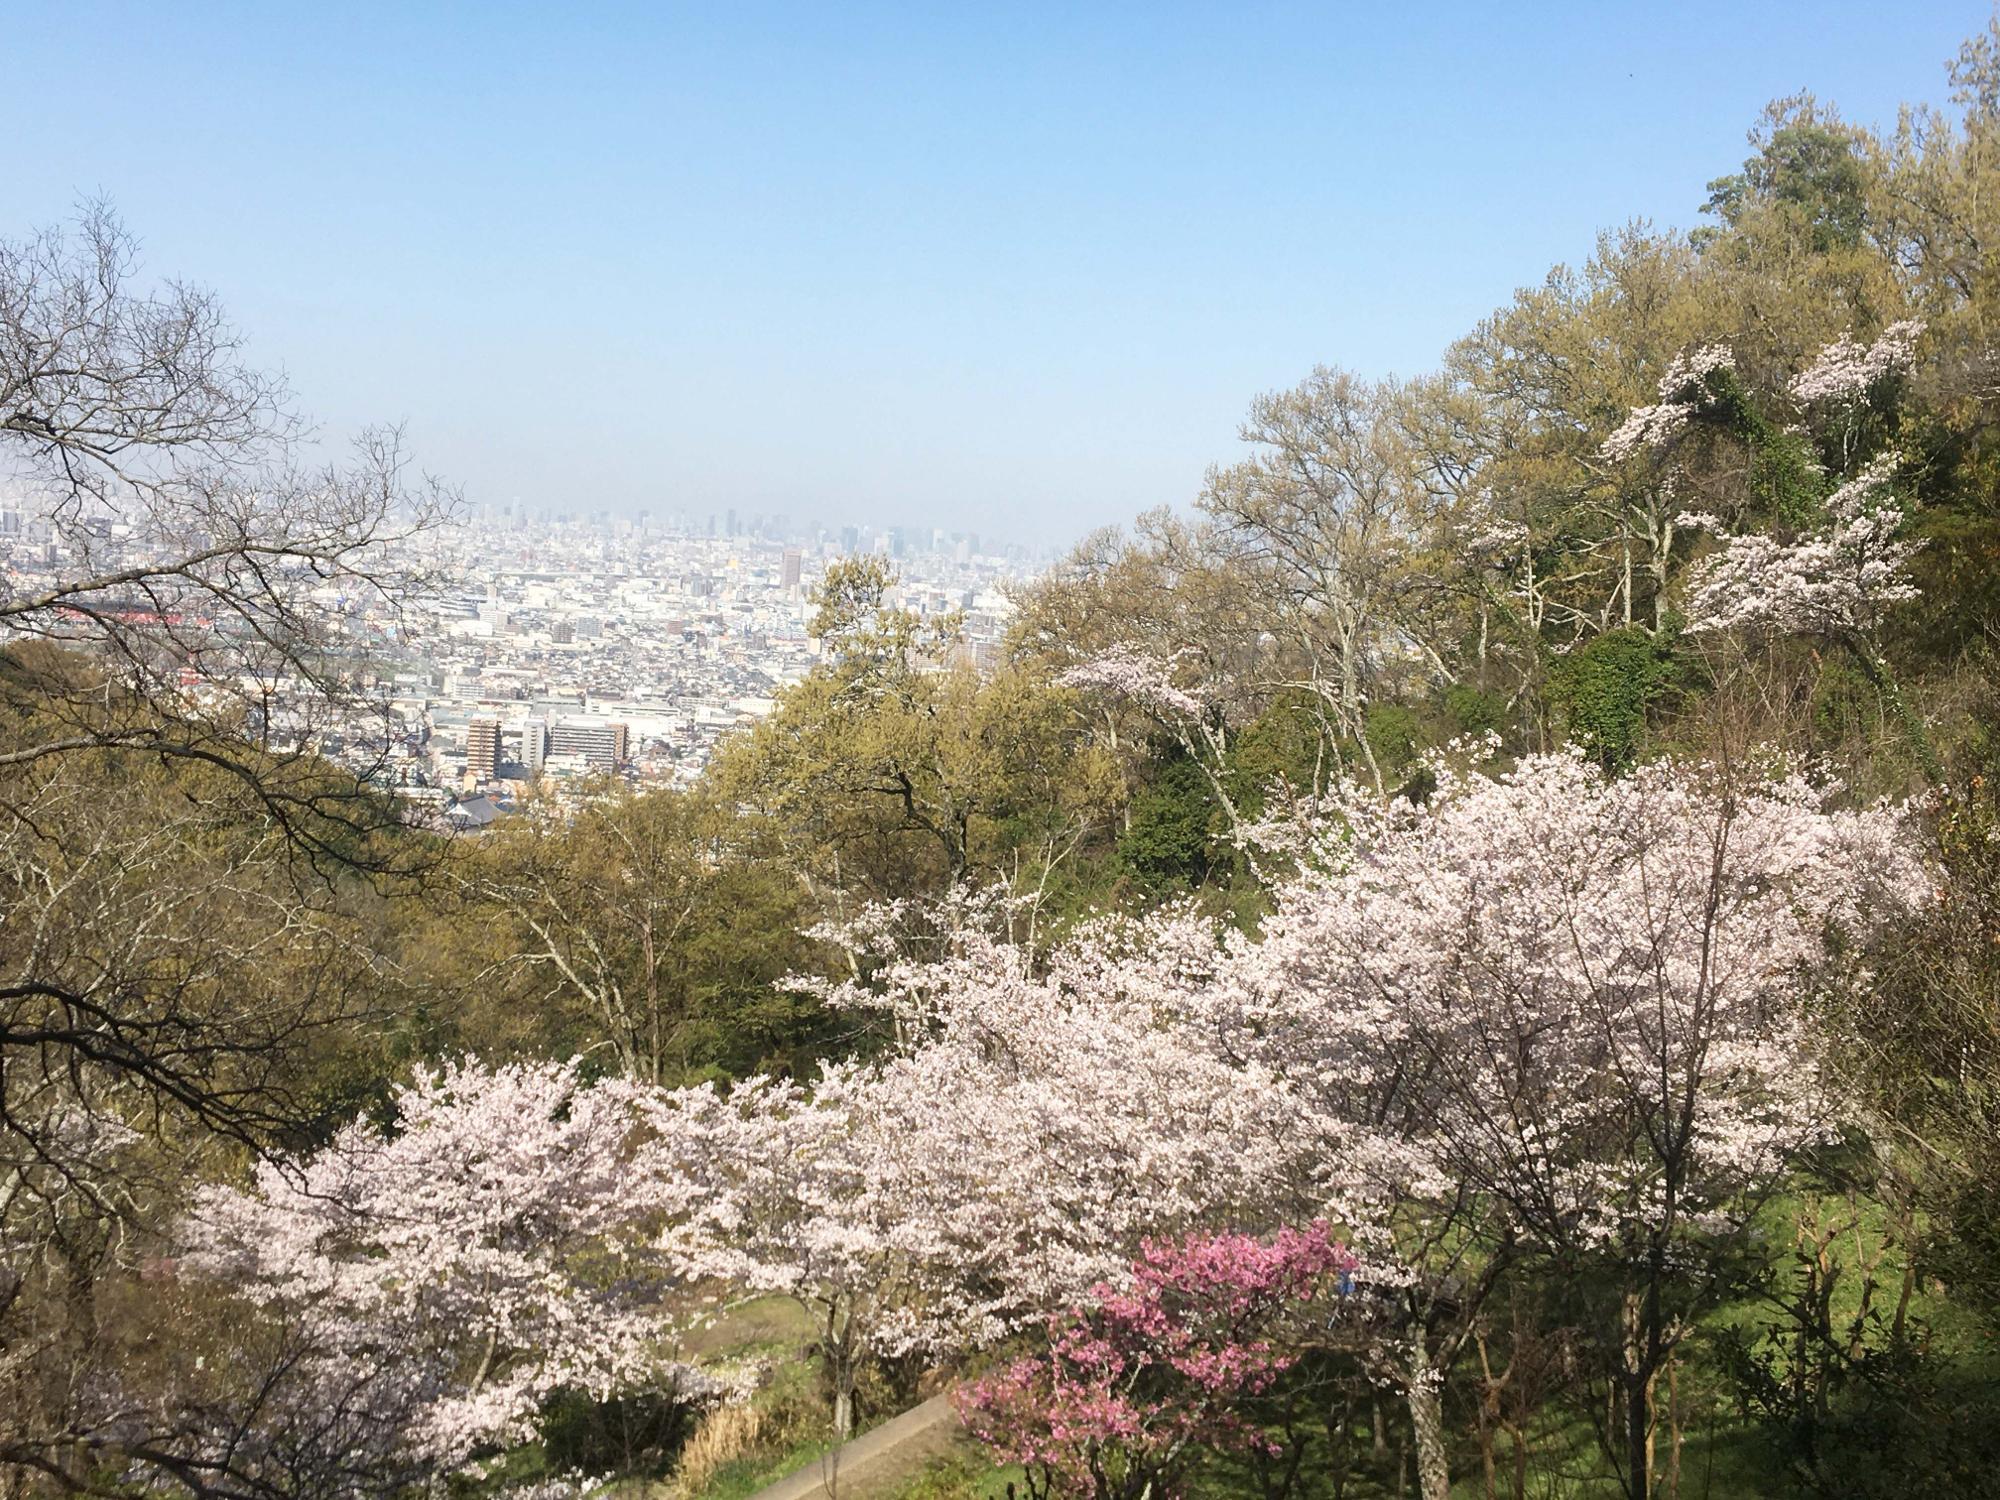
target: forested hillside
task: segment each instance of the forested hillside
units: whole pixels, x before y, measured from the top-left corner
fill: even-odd
[[[694,1500],[726,1460],[846,1433],[950,1385],[991,1466],[953,1469],[930,1492],[1058,1497],[1982,1496],[2000,1484],[2000,303],[2000,26],[1964,47],[1945,104],[1869,129],[1806,95],[1772,105],[1740,166],[1689,192],[1692,229],[1631,223],[1531,284],[1408,380],[1324,367],[1250,402],[1239,455],[1022,589],[1005,659],[975,665],[951,622],[905,612],[880,558],[837,563],[816,595],[823,663],[683,791],[604,789],[576,815],[540,802],[473,838],[415,828],[371,779],[314,754],[314,728],[370,712],[365,667],[320,602],[328,590],[414,604],[434,582],[412,559],[454,503],[383,431],[331,468],[301,459],[299,418],[204,293],[142,280],[109,213],[0,246],[0,441],[10,473],[76,526],[76,577],[56,589],[0,591],[0,1493],[219,1497],[581,1495],[630,1479]],[[93,570],[84,518],[105,506],[150,539],[156,565]],[[785,1298],[802,1308],[782,1336],[737,1335]]]

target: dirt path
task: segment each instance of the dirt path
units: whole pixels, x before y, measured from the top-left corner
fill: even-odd
[[[876,1427],[758,1492],[750,1500],[858,1500],[898,1484],[929,1462],[953,1450],[963,1429],[948,1395],[939,1395]]]

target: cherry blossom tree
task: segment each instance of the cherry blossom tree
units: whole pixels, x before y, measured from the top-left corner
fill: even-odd
[[[834,1398],[836,1429],[848,1429],[857,1368],[870,1354],[945,1353],[986,1344],[1045,1317],[1121,1271],[1147,1236],[1230,1222],[1266,1222],[1296,1199],[1308,1143],[1258,1069],[1218,1055],[1174,1018],[1173,939],[1196,963],[1217,953],[1211,930],[1165,922],[1150,930],[1149,961],[1140,961],[1129,935],[1092,932],[1061,951],[1047,972],[1032,974],[1025,952],[976,929],[962,930],[944,958],[896,963],[834,994],[836,1003],[891,1009],[909,1045],[877,1063],[829,1065],[810,1085],[766,1079],[660,1095],[647,1106],[654,1141],[644,1161],[671,1221],[662,1246],[684,1275],[794,1296],[815,1314]]]
[[[1888,451],[1873,459],[1826,497],[1822,527],[1788,539],[1764,533],[1728,535],[1715,516],[1683,514],[1681,523],[1716,533],[1721,549],[1694,565],[1685,597],[1690,633],[1754,632],[1808,636],[1842,648],[1883,696],[1930,780],[1940,782],[1944,773],[1923,721],[1903,693],[1876,640],[1885,611],[1920,595],[1907,570],[1921,543],[1900,536],[1905,513],[1889,488],[1902,458]]]
[[[1676,356],[1657,384],[1660,403],[1635,408],[1601,446],[1600,456],[1610,462],[1622,462],[1643,452],[1663,448],[1691,424],[1705,405],[1713,403],[1717,376],[1735,369],[1734,353],[1724,345],[1708,345]]]
[[[973,925],[937,957],[892,962],[826,994],[832,1004],[890,1010],[904,1044],[879,1062],[831,1068],[811,1087],[767,1081],[671,1096],[655,1119],[675,1250],[687,1272],[795,1294],[820,1310],[843,1423],[855,1367],[869,1352],[948,1352],[1001,1339],[1119,1279],[1148,1237],[1329,1218],[1366,1256],[1369,1294],[1347,1319],[1346,1336],[1409,1400],[1425,1496],[1448,1493],[1441,1383],[1505,1246],[1617,1284],[1605,1335],[1630,1426],[1618,1449],[1642,1490],[1651,1382],[1753,1211],[1795,1153],[1835,1125],[1803,1007],[1836,928],[1858,937],[1924,885],[1899,815],[1886,807],[1835,812],[1801,779],[1743,784],[1711,768],[1657,764],[1616,780],[1575,754],[1534,757],[1503,777],[1441,767],[1435,796],[1422,808],[1349,786],[1334,820],[1292,831],[1293,876],[1277,887],[1260,936],[1229,938],[1184,911],[1086,927],[1041,961]]]
[[[310,1400],[349,1406],[363,1400],[401,1453],[439,1473],[452,1472],[486,1449],[527,1439],[545,1399],[571,1389],[599,1398],[644,1389],[691,1401],[711,1399],[723,1388],[670,1358],[671,1327],[661,1302],[665,1282],[647,1248],[658,1206],[631,1173],[641,1125],[639,1089],[616,1080],[585,1085],[575,1063],[491,1067],[469,1061],[420,1072],[392,1097],[393,1130],[358,1120],[307,1161],[264,1163],[248,1188],[214,1187],[203,1193],[191,1223],[183,1269],[228,1288],[270,1317],[302,1331],[293,1374]]]
[[[834,1433],[843,1439],[853,1430],[855,1378],[886,1311],[909,1295],[908,1275],[894,1232],[903,1215],[894,1187],[890,1136],[871,1115],[866,1069],[852,1063],[827,1066],[812,1086],[759,1076],[724,1090],[708,1085],[650,1096],[644,1104],[652,1138],[640,1164],[644,1195],[666,1206],[668,1217],[659,1245],[671,1264],[690,1280],[722,1282],[741,1289],[790,1295],[813,1313],[834,1402]]]
[[[1714,514],[1680,510],[1670,525],[1713,533],[1722,545],[1690,569],[1683,604],[1691,634],[1743,630],[1816,637],[1844,649],[1883,696],[1932,782],[1943,771],[1921,720],[1903,695],[1874,638],[1886,609],[1918,597],[1907,568],[1919,545],[1900,536],[1904,514],[1890,489],[1903,457],[1886,449],[1861,462],[1871,425],[1862,418],[1882,402],[1885,381],[1912,368],[1924,324],[1910,319],[1892,324],[1868,346],[1844,337],[1827,347],[1784,387],[1797,419],[1788,426],[1766,414],[1734,378],[1734,357],[1715,346],[1677,358],[1659,384],[1665,404],[1635,409],[1599,450],[1608,463],[1625,463],[1648,451],[1673,449],[1682,431],[1701,423],[1732,431],[1751,447],[1765,500],[1780,519],[1776,530],[1731,534]],[[1678,474],[1669,471],[1658,493],[1670,496]]]
[[[1846,335],[1822,349],[1810,365],[1791,379],[1787,391],[1802,405],[1854,403],[1864,398],[1882,379],[1913,367],[1916,346],[1926,327],[1921,320],[1904,320],[1889,325],[1874,341],[1864,346]]]
[[[1692,632],[1720,631],[1743,626],[1827,637],[1861,637],[1874,628],[1885,608],[1918,597],[1906,568],[1921,544],[1898,538],[1904,512],[1888,491],[1901,457],[1893,451],[1879,455],[1831,494],[1825,503],[1828,526],[1787,543],[1767,534],[1726,536],[1718,519],[1704,514],[1683,514],[1681,523],[1721,535],[1723,547],[1696,567],[1685,599]]]
[[[1313,1183],[1316,1143],[1262,1066],[1225,1056],[1186,1022],[1185,997],[1207,982],[1219,953],[1211,927],[1177,914],[1132,928],[1110,924],[1078,935],[1035,974],[1001,945],[974,939],[954,959],[949,983],[931,970],[933,1025],[929,1040],[883,1065],[879,1077],[883,1116],[929,1144],[913,1155],[903,1191],[936,1225],[927,1256],[936,1341],[985,1342],[1032,1321],[1119,1272],[1146,1237],[1235,1223],[1272,1224],[1320,1200]]]
[[[1214,695],[1187,690],[1175,680],[1186,673],[1187,651],[1162,660],[1137,646],[1121,643],[1066,670],[1056,678],[1057,685],[1130,705],[1153,720],[1202,772],[1233,830],[1243,822],[1223,773],[1229,740],[1229,726]]]
[[[1119,645],[1062,673],[1057,680],[1059,686],[1102,691],[1128,700],[1166,721],[1202,720],[1208,709],[1202,700],[1174,683],[1172,663],[1158,661],[1132,645]]]
[[[1512,1235],[1566,1269],[1601,1269],[1622,1287],[1613,1338],[1627,1417],[1620,1455],[1631,1491],[1646,1493],[1650,1384],[1714,1277],[1719,1258],[1796,1150],[1825,1136],[1839,1115],[1822,1082],[1803,1005],[1836,928],[1858,936],[1925,888],[1902,817],[1888,808],[1828,811],[1820,793],[1797,778],[1746,787],[1709,768],[1656,764],[1614,780],[1576,754],[1533,757],[1504,777],[1446,774],[1428,807],[1351,797],[1341,827],[1324,838],[1320,863],[1283,890],[1262,942],[1242,948],[1241,1035],[1292,1089],[1316,1094],[1333,1117],[1371,1109],[1393,1132],[1424,1195],[1456,1182],[1499,1208]]]
[[[1338,821],[1294,832],[1299,874],[1279,887],[1260,939],[1219,944],[1213,928],[1182,914],[1088,930],[1052,954],[1044,970],[979,933],[943,959],[889,966],[836,1002],[894,1008],[914,1041],[855,1094],[876,1122],[921,1145],[876,1182],[898,1205],[879,1230],[906,1276],[902,1333],[941,1347],[993,1339],[1116,1270],[1145,1234],[1219,1223],[1280,1224],[1303,1207],[1334,1213],[1364,1247],[1377,1296],[1351,1329],[1372,1364],[1409,1399],[1426,1495],[1447,1492],[1441,1385],[1453,1351],[1471,1329],[1496,1243],[1516,1237],[1564,1263],[1607,1265],[1637,1288],[1663,1293],[1668,1266],[1693,1269],[1734,1234],[1790,1155],[1832,1121],[1798,1005],[1829,919],[1859,924],[1921,883],[1891,812],[1830,813],[1801,781],[1740,791],[1696,768],[1652,767],[1616,781],[1574,755],[1534,759],[1504,779],[1445,770],[1433,805],[1422,809],[1350,788]],[[1637,1353],[1634,1411],[1680,1325],[1658,1304]]]

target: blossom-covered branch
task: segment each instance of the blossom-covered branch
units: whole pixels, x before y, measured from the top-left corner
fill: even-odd
[[[1661,448],[1688,426],[1707,395],[1710,379],[1718,373],[1735,369],[1734,353],[1725,346],[1709,345],[1676,356],[1657,384],[1659,403],[1635,408],[1599,448],[1600,457],[1610,462],[1624,462],[1640,452]]]
[[[1762,533],[1722,537],[1722,550],[1697,566],[1688,587],[1686,610],[1691,631],[1717,631],[1748,625],[1785,632],[1826,635],[1872,629],[1886,607],[1918,597],[1906,568],[1922,543],[1898,538],[1904,513],[1888,490],[1900,460],[1894,452],[1882,454],[1836,490],[1826,501],[1827,527],[1790,542]],[[1687,513],[1679,523],[1720,533],[1720,524],[1712,515]]]
[[[1171,666],[1130,645],[1117,645],[1098,656],[1067,670],[1056,679],[1059,686],[1102,692],[1131,701],[1162,718],[1202,719],[1206,710],[1201,700],[1173,683]]]
[[[1916,345],[1926,326],[1921,320],[1903,320],[1889,326],[1872,343],[1864,346],[1844,336],[1824,348],[1811,365],[1790,380],[1790,394],[1802,405],[1859,400],[1887,375],[1908,370],[1913,364]]]
[[[495,1069],[470,1061],[420,1073],[394,1095],[395,1132],[358,1120],[302,1164],[265,1163],[249,1189],[212,1188],[198,1205],[185,1266],[306,1331],[295,1377],[310,1390],[369,1393],[381,1426],[401,1434],[398,1445],[442,1474],[490,1446],[525,1439],[548,1395],[569,1388],[601,1398],[640,1386],[706,1401],[723,1388],[664,1356],[672,1329],[660,1300],[663,1283],[644,1263],[654,1201],[636,1189],[631,1169],[639,1121],[634,1087],[614,1080],[585,1086],[574,1064],[525,1064]]]

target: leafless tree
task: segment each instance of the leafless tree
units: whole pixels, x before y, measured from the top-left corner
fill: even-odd
[[[405,633],[409,605],[428,581],[413,545],[450,514],[455,497],[434,479],[412,477],[398,429],[364,432],[347,462],[313,464],[283,383],[246,363],[242,341],[210,293],[175,281],[151,288],[137,280],[134,241],[105,206],[93,205],[71,226],[0,244],[0,482],[48,549],[0,578],[0,643],[42,639],[79,652],[91,670],[27,671],[16,658],[0,690],[0,770],[104,747],[214,765],[314,858],[352,861],[370,854],[365,836],[383,826],[385,803],[364,791],[361,776],[329,777],[320,753],[332,735],[348,747],[386,742],[386,722],[369,704],[368,654]]]
[[[1379,788],[1383,778],[1366,733],[1366,705],[1385,678],[1409,661],[1445,677],[1443,664],[1408,625],[1409,551],[1415,530],[1413,510],[1428,504],[1428,495],[1405,471],[1382,413],[1390,391],[1322,366],[1295,388],[1258,397],[1239,435],[1258,450],[1249,459],[1210,472],[1199,504],[1215,523],[1215,537],[1230,553],[1251,564],[1274,629],[1286,637],[1301,668],[1301,681],[1272,685],[1307,690],[1322,708],[1322,733],[1335,748],[1350,747]]]
[[[113,754],[63,755],[34,767],[37,784],[0,834],[0,1493],[9,1467],[69,1471],[108,1441],[103,1423],[123,1419],[124,1341],[106,1332],[124,1316],[105,1305],[157,1249],[191,1172],[272,1143],[298,1143],[324,1104],[315,1089],[398,994],[393,974],[384,972],[366,885],[330,891],[274,824],[246,824],[228,802],[202,793],[226,774],[209,767],[133,767]]]

